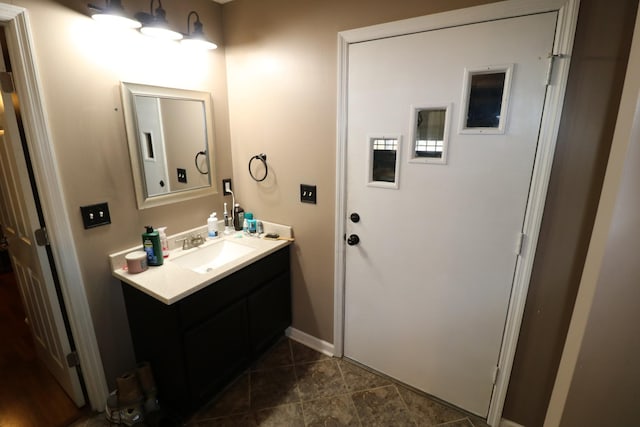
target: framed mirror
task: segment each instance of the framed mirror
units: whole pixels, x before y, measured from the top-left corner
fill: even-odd
[[[138,208],[143,209],[209,195],[217,194],[214,152],[214,134],[211,97],[210,93],[122,82],[121,90],[128,144]]]

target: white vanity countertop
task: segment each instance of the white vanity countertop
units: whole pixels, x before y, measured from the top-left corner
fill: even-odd
[[[252,252],[204,274],[198,273],[171,262],[172,258],[177,258],[199,248],[186,249],[178,248],[169,251],[169,257],[165,258],[162,266],[150,266],[146,271],[131,275],[126,269],[126,264],[124,257],[127,253],[142,249],[137,247],[109,255],[113,276],[147,294],[168,305],[172,304],[194,293],[272,253],[292,243],[287,240],[271,240],[244,235],[241,231],[228,236],[222,236],[212,240],[208,239],[201,247],[206,247],[222,240],[226,240],[253,248]],[[291,227],[279,226],[278,231],[281,237],[291,237]],[[169,236],[170,246],[175,240],[175,236]],[[206,226],[203,233],[206,237]]]

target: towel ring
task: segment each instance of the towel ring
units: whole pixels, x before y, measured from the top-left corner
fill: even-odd
[[[194,160],[196,169],[201,173],[201,174],[206,175],[210,172],[201,170],[200,166],[198,164],[198,157],[201,155],[205,155],[206,157],[206,152],[204,151],[199,151],[196,155]]]
[[[252,157],[249,162],[248,167],[249,173],[252,178],[253,179],[257,182],[261,182],[265,180],[267,178],[268,172],[268,166],[266,162],[267,157],[266,154],[262,153]],[[264,166],[265,170],[264,175],[263,177],[259,179],[255,177],[252,171],[252,162],[255,160],[260,160]]]

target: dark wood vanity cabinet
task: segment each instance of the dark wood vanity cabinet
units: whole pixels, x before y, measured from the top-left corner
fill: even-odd
[[[289,261],[289,246],[247,266],[240,270],[171,305],[167,305],[123,282],[122,287],[137,361],[150,361],[159,391],[160,404],[184,415],[191,413],[208,401],[271,346],[291,323],[291,303]]]

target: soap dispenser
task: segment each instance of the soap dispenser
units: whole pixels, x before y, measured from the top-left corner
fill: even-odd
[[[214,238],[218,237],[218,224],[217,213],[213,212],[208,219],[207,223],[208,227],[208,238]]]
[[[169,256],[169,252],[168,239],[166,235],[166,228],[168,227],[158,227],[157,230],[159,234],[159,238],[161,243],[161,247],[163,258],[168,258]]]

